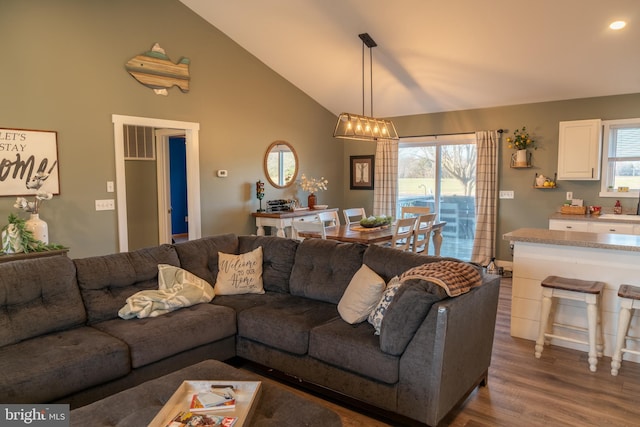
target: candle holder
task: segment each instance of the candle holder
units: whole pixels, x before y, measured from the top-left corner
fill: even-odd
[[[265,212],[265,211],[262,207],[262,200],[264,197],[264,182],[263,182],[259,180],[256,183],[256,196],[259,200],[260,204],[259,208],[256,212]]]

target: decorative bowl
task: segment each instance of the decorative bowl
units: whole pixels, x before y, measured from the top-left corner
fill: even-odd
[[[329,208],[327,207],[329,206],[325,204],[323,205],[316,205],[318,204],[314,205],[313,209],[317,210],[321,210]]]
[[[371,228],[383,226],[390,225],[392,221],[392,217],[388,216],[369,216],[371,217],[360,219],[360,226],[367,228]]]

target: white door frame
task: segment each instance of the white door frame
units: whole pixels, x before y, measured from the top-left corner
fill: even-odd
[[[127,116],[112,114],[112,120],[114,127],[114,138],[116,181],[116,187],[119,251],[124,252],[128,251],[128,233],[124,152],[124,125],[132,125],[152,127],[158,129],[175,129],[180,130],[179,134],[184,134],[186,143],[187,193],[187,208],[189,213],[188,232],[190,241],[201,237],[200,190],[199,155],[199,123],[168,120],[131,116]],[[161,196],[166,203],[166,196],[163,190],[163,195],[159,194],[159,205]],[[159,222],[164,216],[160,215]]]

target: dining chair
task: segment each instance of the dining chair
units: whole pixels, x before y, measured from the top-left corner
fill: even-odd
[[[428,207],[405,206],[401,207],[401,218],[405,218],[408,215],[415,217],[419,216],[420,215],[429,214],[432,210]]]
[[[328,212],[323,212],[318,214],[319,220],[326,226],[340,226],[340,220],[337,211],[332,211]]]
[[[428,249],[433,223],[435,222],[436,214],[429,213],[418,216],[416,219],[411,246],[414,253],[424,253],[424,255],[428,255]]]
[[[292,238],[303,241],[306,238],[319,238],[326,239],[326,235],[324,225],[317,216],[313,220],[309,221],[301,220],[293,220],[292,223],[293,234]],[[301,237],[300,233],[306,234],[309,237]]]
[[[442,232],[443,236],[456,238],[460,237],[459,234],[460,229],[458,221],[459,217],[459,212],[457,203],[442,203],[440,206],[440,211],[439,220],[447,223]]]
[[[343,214],[345,219],[345,224],[348,225],[359,222],[362,219],[367,218],[364,208],[350,208],[343,210]]]
[[[416,218],[412,217],[408,218],[404,218],[398,219],[395,228],[394,234],[392,239],[388,246],[392,248],[400,250],[405,251],[409,250],[411,245],[411,240],[415,226],[416,222]]]

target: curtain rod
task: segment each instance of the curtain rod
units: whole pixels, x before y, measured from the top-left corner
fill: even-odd
[[[474,134],[477,132],[473,131],[475,132],[458,132],[454,133],[434,134],[427,135],[425,134],[419,135],[415,135],[399,136],[400,139],[407,138],[429,137],[448,136],[459,135]],[[497,132],[500,133],[504,133],[504,129],[498,129]]]

